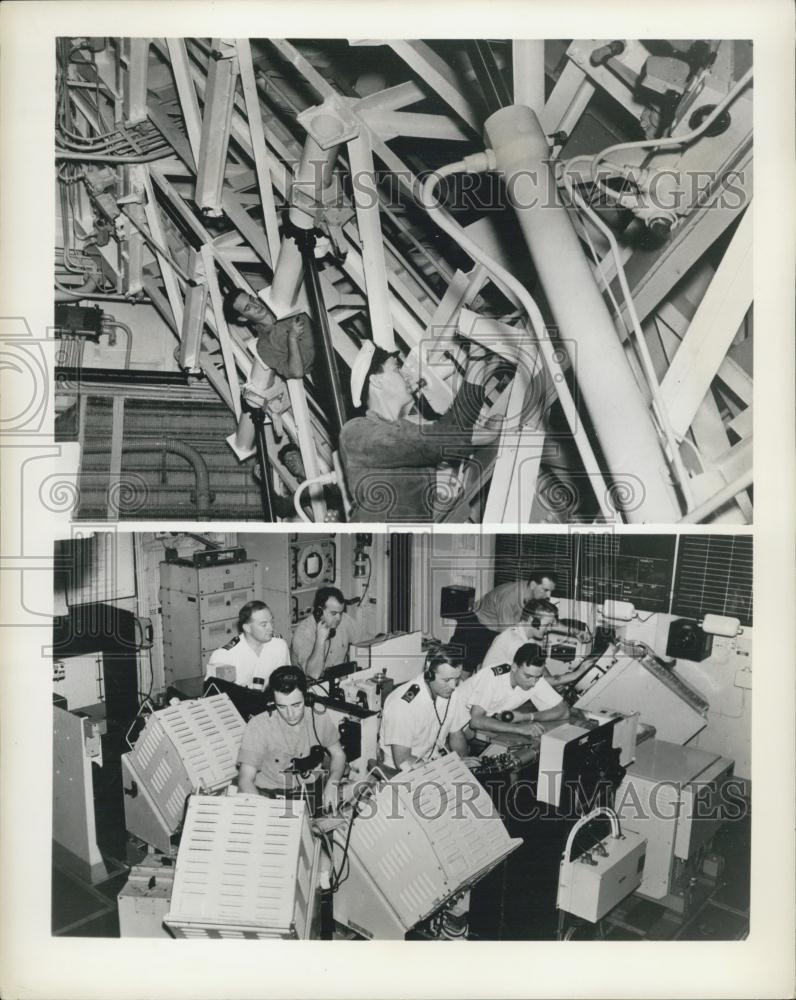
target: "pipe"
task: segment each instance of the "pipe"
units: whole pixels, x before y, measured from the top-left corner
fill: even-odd
[[[54,297],[54,302],[68,302],[87,297],[96,287],[96,279],[92,277],[83,285],[75,288],[74,291],[68,290],[55,279],[54,280],[57,290]]]
[[[700,523],[724,505],[732,500],[740,493],[747,489],[753,483],[753,469],[749,468],[730,483],[721,489],[709,499],[691,510],[682,518],[680,523]]]
[[[255,432],[255,443],[260,470],[259,486],[264,520],[268,523],[274,523],[277,519],[274,511],[271,484],[272,469],[267,450],[265,434],[265,412],[260,408],[256,408],[249,411]]]
[[[334,146],[327,150],[323,149],[308,135],[291,186],[288,218],[291,225],[301,230],[310,230],[314,228],[315,221],[312,215],[295,203],[295,196],[298,191],[302,191],[304,200],[313,204],[321,204],[323,193],[331,182],[332,170],[339,146]],[[303,280],[302,258],[298,247],[293,237],[284,236],[270,291],[271,303],[277,314],[284,313],[293,307]]]
[[[209,471],[202,455],[194,448],[184,442],[170,438],[159,437],[155,438],[137,438],[123,442],[122,452],[143,452],[160,451],[177,455],[183,458],[193,467],[196,478],[196,503],[198,519],[211,519],[211,499],[209,477]]]
[[[303,521],[312,523],[310,518],[305,514],[301,505],[301,496],[304,490],[310,486],[315,485],[327,485],[336,483],[336,473],[332,471],[307,479],[299,485],[294,495],[294,506],[298,515]]]
[[[55,373],[57,382],[77,385],[106,384],[127,386],[131,385],[130,373],[122,369],[115,369],[61,366],[56,366]],[[175,372],[166,372],[154,369],[135,370],[134,384],[140,386],[190,388],[192,382],[198,378],[183,371]]]
[[[546,134],[533,110],[516,105],[496,112],[486,121],[485,134],[495,156],[555,322],[562,339],[575,344],[573,361],[578,367],[578,383],[606,459],[608,471],[615,476],[632,474],[640,480],[639,489],[632,491],[635,503],[624,511],[630,521],[670,523],[681,514],[672,484],[665,479],[660,445],[647,406],[616,333],[611,315],[598,287],[575,230],[557,190]]]
[[[324,300],[318,272],[318,265],[314,253],[315,239],[311,233],[300,240],[300,248],[303,264],[306,290],[316,327],[320,332],[320,340],[324,358],[326,379],[316,379],[315,385],[324,387],[328,405],[328,415],[334,417],[332,451],[336,450],[340,432],[346,421],[346,413],[326,306]]]
[[[98,162],[114,164],[138,164],[147,163],[166,158],[173,155],[173,149],[165,147],[154,152],[139,156],[123,156],[103,154],[87,154],[62,150],[56,147],[55,154],[55,160],[72,160],[82,162]]]
[[[124,366],[125,370],[129,369],[131,359],[133,340],[133,333],[130,326],[113,318],[108,317],[102,319],[102,326],[121,329],[126,334],[126,340],[125,361]]]
[[[447,233],[479,264],[483,266],[491,278],[509,297],[519,300],[529,319],[541,354],[571,430],[586,471],[600,485],[603,481],[602,474],[562,371],[555,347],[550,339],[540,310],[528,291],[511,273],[497,263],[456,223],[434,203],[433,192],[439,180],[451,173],[466,170],[494,169],[494,163],[490,158],[491,150],[487,153],[442,167],[423,184],[420,193],[421,204],[440,228]],[[613,515],[604,490],[595,485],[594,491],[606,520],[610,521]]]

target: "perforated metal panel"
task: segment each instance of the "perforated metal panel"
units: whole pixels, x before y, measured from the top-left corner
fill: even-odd
[[[304,802],[265,799],[259,796],[240,794],[226,797],[191,796],[177,860],[171,907],[165,922],[178,937],[204,937],[306,938],[309,933],[316,891],[318,847],[311,833]]]
[[[399,936],[430,915],[454,893],[475,883],[521,843],[510,838],[486,791],[454,753],[400,775],[377,791],[370,805],[353,823],[349,849],[352,877],[341,884],[335,899],[336,918],[371,936]],[[336,864],[341,861],[345,830],[336,832]]]
[[[180,702],[158,711],[149,716],[133,750],[124,756],[126,776],[137,784],[137,796],[125,798],[126,829],[163,850],[168,850],[168,837],[179,829],[188,795],[202,790],[212,792],[225,788],[236,775],[236,765],[245,723],[226,694]],[[152,840],[155,827],[162,831],[157,841]]]
[[[194,791],[202,789],[210,791],[223,787],[235,777],[237,757],[245,727],[245,723],[226,694],[220,694],[205,698],[179,702],[155,713],[156,720],[176,748],[185,767]]]

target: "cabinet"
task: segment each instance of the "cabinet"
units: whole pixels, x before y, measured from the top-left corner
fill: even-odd
[[[255,597],[255,580],[258,564],[252,560],[215,566],[199,567],[185,563],[160,562],[160,600],[162,613],[165,681],[167,685],[177,680],[202,675],[211,653],[237,634],[237,617],[240,608]]]

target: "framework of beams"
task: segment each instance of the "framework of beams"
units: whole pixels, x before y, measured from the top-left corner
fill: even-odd
[[[176,342],[175,365],[212,386],[239,424],[229,441],[239,461],[254,463],[252,427],[241,405],[255,397],[266,422],[267,465],[278,493],[297,485],[277,455],[286,440],[298,445],[309,480],[342,468],[335,452],[339,419],[355,414],[345,388],[332,415],[324,412],[333,354],[345,384],[364,341],[398,353],[418,386],[418,412],[448,410],[470,337],[505,360],[503,380],[486,404],[473,438],[479,461],[444,470],[458,497],[443,517],[460,521],[660,521],[749,522],[752,516],[751,295],[752,86],[750,45],[739,41],[669,44],[666,60],[640,42],[368,41],[329,44],[322,40],[114,39],[80,59],[82,39],[59,55],[56,155],[60,188],[56,274],[59,301],[126,300]],[[304,379],[286,378],[264,362],[251,329],[232,321],[223,300],[235,288],[257,295],[277,321],[325,307],[324,346]],[[496,172],[468,173],[456,167],[440,191],[453,224],[443,235],[418,198],[420,178],[440,167],[482,153],[490,139],[498,146]],[[500,107],[508,122],[533,125],[534,157],[485,122]],[[313,233],[316,288],[307,296],[297,230]],[[575,443],[585,439],[602,464],[598,481],[588,475]],[[308,493],[315,521],[327,516],[322,488],[313,484]],[[546,380],[538,359],[553,353],[555,377]],[[112,452],[117,467],[124,447],[117,427]]]

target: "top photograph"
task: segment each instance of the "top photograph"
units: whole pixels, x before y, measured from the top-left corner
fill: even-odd
[[[386,524],[752,524],[752,262],[753,54],[751,41],[714,39],[472,40],[60,37],[54,51],[55,245],[54,249],[55,433],[74,465],[77,487],[72,517],[79,521],[348,522]]]

